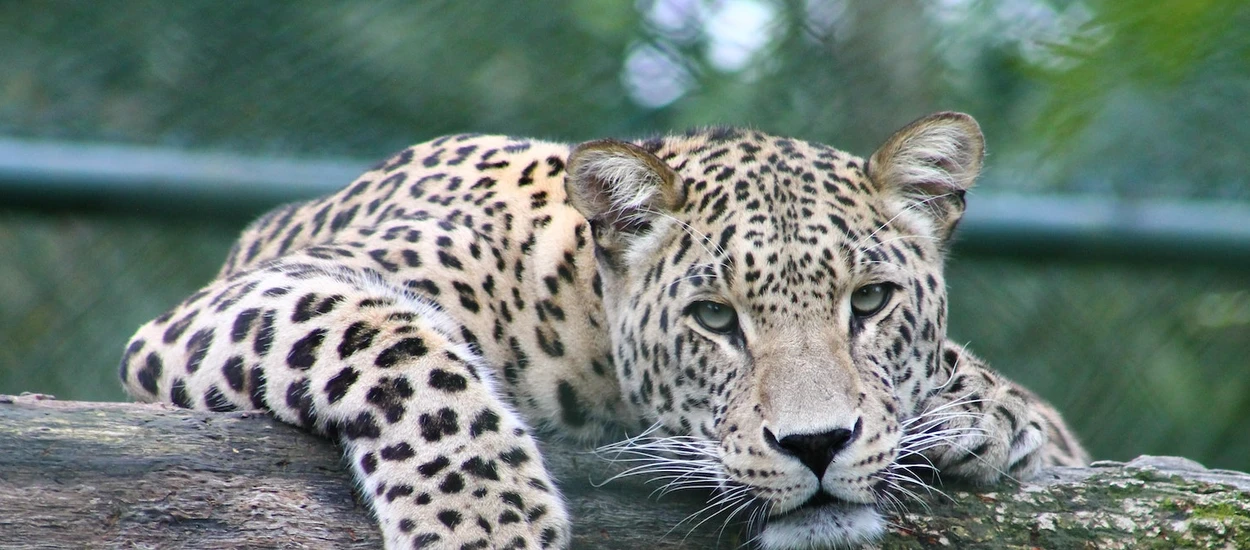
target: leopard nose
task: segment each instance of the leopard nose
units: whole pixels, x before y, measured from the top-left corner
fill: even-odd
[[[818,433],[806,434],[790,434],[779,439],[765,426],[764,431],[765,440],[782,452],[795,457],[816,475],[817,479],[822,479],[827,468],[835,456],[850,445],[860,434],[862,420],[857,420],[852,429],[840,428]]]

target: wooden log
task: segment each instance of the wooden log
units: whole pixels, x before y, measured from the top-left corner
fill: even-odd
[[[380,537],[365,508],[358,503],[337,449],[330,443],[256,413],[210,413],[143,404],[61,402],[37,396],[0,396],[0,547],[17,549],[122,547],[129,548],[380,548]],[[1250,474],[1206,469],[1180,458],[1143,457],[1128,463],[1099,462],[1088,468],[1056,468],[1025,484],[1007,484],[975,491],[949,487],[889,519],[893,525],[879,548],[1250,548]],[[716,516],[696,526],[705,515],[681,522],[703,507],[707,495],[673,493],[659,499],[651,496],[655,486],[630,478],[595,487],[621,469],[585,450],[546,444],[546,461],[562,488],[575,518],[574,548],[630,549],[737,548],[744,542],[739,527]]]

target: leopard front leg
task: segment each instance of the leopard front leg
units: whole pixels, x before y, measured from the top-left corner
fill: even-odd
[[[379,276],[308,256],[294,255],[213,284],[161,318],[141,328],[131,342],[121,366],[126,388],[139,399],[214,410],[265,409],[280,419],[341,441],[359,489],[377,517],[388,548],[543,548],[567,546],[570,524],[563,502],[544,467],[534,439],[493,386],[490,372],[472,348],[459,340],[458,324],[435,304],[386,285]]]
[[[1035,394],[997,373],[961,346],[948,341],[944,345],[942,370],[949,375],[919,409],[920,413],[908,422],[904,448],[916,448],[942,475],[980,483],[993,483],[1005,477],[1020,480],[1032,476],[1043,466],[1079,466],[1089,462],[1089,456],[1055,409]]]

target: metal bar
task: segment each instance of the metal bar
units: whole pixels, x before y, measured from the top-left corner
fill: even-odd
[[[168,148],[107,144],[85,144],[0,138],[0,203],[47,209],[82,208],[129,213],[249,217],[274,205],[328,193],[344,186],[366,170],[371,162],[346,159],[305,159],[249,156],[220,152],[195,152]]]
[[[324,194],[339,189],[365,170],[372,163],[353,159],[309,159],[258,157],[216,152],[194,152],[165,148],[104,144],[77,144],[0,138],[0,204],[52,209],[85,208],[110,212],[247,218],[274,205]],[[1027,195],[980,192],[969,195],[969,209],[961,227],[957,249],[960,254],[1033,257],[1060,256],[1070,259],[1148,261],[1159,260],[1250,265],[1250,204],[1176,200],[1135,200],[1103,196]],[[979,188],[994,188],[990,181]]]
[[[1250,266],[1250,203],[1164,199],[1130,199],[1106,196],[1076,195],[1038,195],[977,193],[968,197],[968,211],[960,229],[958,249],[965,252],[992,255],[1033,256],[1061,256],[1082,260],[1175,261]]]

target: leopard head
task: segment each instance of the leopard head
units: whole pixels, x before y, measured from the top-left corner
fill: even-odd
[[[664,456],[652,472],[677,471],[676,486],[716,486],[717,511],[746,518],[761,548],[815,547],[851,543],[874,537],[884,529],[879,509],[903,488],[909,428],[921,400],[936,387],[945,331],[946,300],[942,269],[946,245],[964,210],[964,194],[979,173],[984,144],[977,122],[962,113],[941,113],[920,119],[891,136],[867,161],[825,146],[743,130],[714,129],[639,142],[597,141],[578,145],[569,158],[566,192],[591,226],[616,371],[627,401],[648,431],[615,447],[615,451]]]

